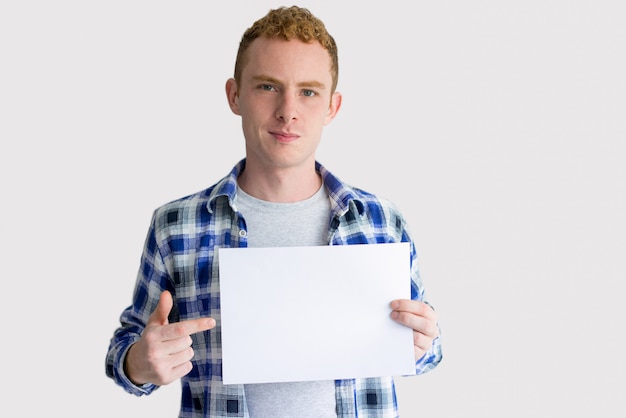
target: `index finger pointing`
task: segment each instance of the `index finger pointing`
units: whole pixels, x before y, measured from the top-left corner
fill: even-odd
[[[212,329],[217,324],[213,318],[199,318],[195,319],[187,320],[170,324],[164,327],[163,337],[166,339],[175,339],[191,335],[200,332]]]

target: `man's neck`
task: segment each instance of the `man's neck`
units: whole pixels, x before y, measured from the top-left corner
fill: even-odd
[[[321,186],[322,181],[320,175],[316,172],[314,167],[306,169],[302,168],[292,168],[265,170],[260,170],[253,166],[246,165],[245,169],[238,178],[238,185],[248,194],[256,198],[270,202],[283,203],[290,203],[304,200],[312,196],[318,191]]]

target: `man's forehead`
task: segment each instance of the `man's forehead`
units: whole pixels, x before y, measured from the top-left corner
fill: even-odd
[[[332,64],[331,58],[327,50],[317,41],[305,43],[299,40],[291,40],[287,41],[282,39],[261,37],[253,41],[246,52],[245,62],[242,73],[248,73],[247,77],[257,78],[262,77],[274,78],[278,80],[285,78],[299,78],[298,82],[307,83],[317,83],[324,84],[329,83],[328,79],[332,80],[331,68]]]

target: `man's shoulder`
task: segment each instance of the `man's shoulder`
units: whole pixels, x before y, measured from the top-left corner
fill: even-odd
[[[154,211],[154,221],[157,227],[163,227],[172,226],[176,224],[186,224],[202,222],[202,219],[207,219],[214,213],[210,208],[213,201],[219,199],[219,195],[216,191],[222,181],[220,181],[205,189],[195,192],[168,202],[158,207]]]
[[[361,216],[368,212],[380,215],[385,212],[390,213],[400,214],[398,207],[390,200],[380,195],[367,190],[342,181],[323,166],[318,163],[317,168],[322,175],[330,197],[334,204],[334,210],[338,213],[344,213],[356,210]]]
[[[385,197],[377,193],[365,190],[361,188],[352,186],[348,186],[354,200],[360,201],[365,207],[370,208],[380,208],[386,210],[395,211],[399,212],[397,205],[392,201]]]
[[[165,203],[155,209],[155,212],[160,213],[165,213],[174,210],[188,209],[189,208],[194,207],[205,204],[209,201],[209,196],[211,195],[211,191],[214,189],[215,185],[210,187],[175,199]]]
[[[243,169],[245,165],[245,160],[241,160],[238,164],[234,166],[230,173],[220,179],[212,185],[205,189],[172,200],[160,206],[155,209],[155,214],[166,214],[173,211],[190,210],[207,207],[208,204],[220,196],[234,196],[236,188],[236,178]]]

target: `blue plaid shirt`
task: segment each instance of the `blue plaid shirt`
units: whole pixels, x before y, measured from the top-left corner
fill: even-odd
[[[163,290],[169,290],[174,298],[174,307],[168,319],[172,322],[210,316],[216,320],[217,326],[211,330],[192,335],[194,353],[192,372],[181,378],[182,391],[180,417],[248,417],[243,385],[222,385],[222,366],[219,280],[216,248],[247,246],[247,234],[244,220],[234,206],[238,176],[245,166],[245,158],[232,169],[230,174],[208,189],[163,205],[155,210],[146,239],[134,292],[132,305],[125,309],[120,318],[121,326],[113,333],[106,359],[106,374],[127,391],[138,396],[149,394],[159,387],[149,383],[142,386],[135,386],[124,373],[123,362],[129,347],[138,340]],[[423,300],[424,290],[418,271],[415,248],[406,228],[405,220],[394,205],[362,190],[344,184],[317,162],[316,169],[321,176],[331,201],[331,217],[328,236],[329,245],[411,242],[411,299]],[[339,417],[398,417],[398,410],[393,377],[336,380],[336,411]],[[416,373],[421,374],[435,367],[442,359],[440,337],[434,340],[431,348],[416,364]]]

